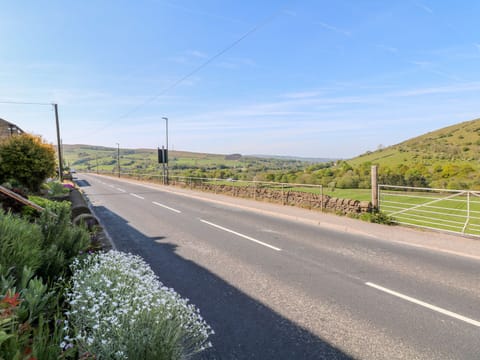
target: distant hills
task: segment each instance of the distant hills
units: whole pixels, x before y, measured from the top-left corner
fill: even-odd
[[[272,159],[289,160],[306,162],[313,163],[322,163],[334,161],[338,160],[338,158],[327,158],[307,157],[289,156],[275,155],[254,154],[249,156],[260,158],[268,159]]]
[[[370,165],[379,165],[380,182],[384,184],[457,189],[480,189],[480,118],[440,129],[405,141],[401,143],[369,152],[348,160],[339,160],[327,158],[306,158],[291,156],[230,154],[226,155],[197,153],[182,151],[171,151],[169,155],[171,174],[187,176],[247,179],[318,184],[329,186],[333,183],[340,188],[368,188],[370,184]],[[117,148],[86,145],[64,145],[64,156],[69,165],[80,170],[85,169],[115,172],[117,165]],[[135,172],[159,172],[156,149],[120,149],[120,161],[122,171]]]
[[[169,174],[173,176],[186,176],[219,178],[254,179],[257,174],[265,174],[269,172],[279,172],[288,171],[294,173],[304,168],[305,164],[297,160],[274,158],[263,158],[238,154],[212,154],[181,151],[169,151]],[[77,144],[75,145],[63,145],[63,153],[66,165],[78,171],[86,170],[113,173],[118,170],[118,156],[116,147],[111,147]],[[160,170],[157,157],[157,149],[131,149],[119,148],[121,172],[158,174]]]

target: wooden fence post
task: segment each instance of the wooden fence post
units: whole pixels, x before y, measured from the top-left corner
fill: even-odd
[[[379,210],[379,206],[378,187],[378,166],[376,165],[372,165],[371,170],[371,188],[372,194],[371,192],[372,198],[372,205],[374,210]]]

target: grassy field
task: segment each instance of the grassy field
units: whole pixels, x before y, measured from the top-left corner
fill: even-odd
[[[332,190],[328,188],[317,185],[309,185],[311,186],[295,184],[281,184],[257,182],[257,186],[268,187],[288,191],[295,191],[318,194],[322,193],[329,196],[339,198],[363,201],[371,201],[371,189],[336,189]],[[215,180],[206,182],[217,185],[223,185],[240,187],[245,186],[254,186],[253,182],[241,181]]]
[[[398,223],[442,230],[460,233],[464,233],[470,235],[480,236],[480,198],[474,195],[469,196],[460,192],[456,193],[413,192],[395,191],[382,191],[380,198],[380,209],[388,215],[393,217]]]
[[[249,156],[199,153],[169,150],[169,171],[171,175],[182,175],[187,171],[216,171],[220,176],[222,171],[226,173],[233,173],[253,177],[254,173],[279,170],[298,170],[304,164],[298,160],[257,158]],[[88,170],[93,171],[116,172],[118,165],[118,157],[117,148],[86,145],[63,145],[63,153],[67,166],[79,171]],[[120,160],[120,167],[122,172],[148,173],[160,170],[162,165],[158,164],[157,149],[119,149]]]

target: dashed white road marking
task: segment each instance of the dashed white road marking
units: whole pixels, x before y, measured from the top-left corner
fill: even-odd
[[[127,191],[120,188],[116,188],[116,190],[117,190],[124,193]]]
[[[200,219],[201,222],[222,230],[236,235],[259,244],[274,250],[277,251],[281,251],[281,249],[251,237],[237,232],[232,230],[213,223],[205,220]]]
[[[134,193],[130,193],[130,195],[140,199],[144,200],[144,197],[141,196]]]
[[[174,212],[177,213],[181,213],[181,211],[170,207],[160,203],[156,202],[153,201],[152,203],[156,205],[164,208]]]
[[[440,313],[454,318],[475,326],[480,327],[480,322],[456,313],[436,306],[394,291],[381,286],[370,282],[366,282],[365,285],[369,286],[376,289],[402,299],[424,307],[429,309]]]

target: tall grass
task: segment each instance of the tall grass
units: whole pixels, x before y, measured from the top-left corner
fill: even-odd
[[[1,275],[6,276],[7,271],[20,282],[22,281],[23,268],[27,267],[33,271],[37,271],[43,264],[42,245],[43,242],[41,229],[38,225],[32,224],[20,218],[15,216],[10,213],[5,214],[0,210],[0,268],[4,271]]]
[[[0,212],[0,264],[3,270],[9,270],[16,279],[21,282],[23,268],[27,267],[36,275],[42,277],[46,282],[51,282],[62,276],[75,256],[88,247],[89,243],[89,234],[84,228],[72,226],[70,222],[70,208],[68,203],[52,203],[47,206],[47,211],[43,212],[37,222],[33,223],[9,213]]]
[[[63,287],[60,283],[61,276],[66,274],[73,259],[89,245],[89,236],[85,228],[73,227],[70,222],[70,209],[68,204],[62,203],[47,204],[47,210],[33,223],[26,218],[0,212],[0,359],[35,359],[48,360],[74,358],[76,349],[63,349],[59,346],[64,337],[65,331],[60,308],[63,303]]]
[[[42,213],[38,222],[42,235],[42,267],[38,270],[39,275],[46,279],[50,280],[55,279],[62,275],[76,256],[88,247],[89,243],[89,235],[85,228],[72,226],[70,222],[71,213],[69,204],[64,202],[59,202],[47,206],[47,210]]]

